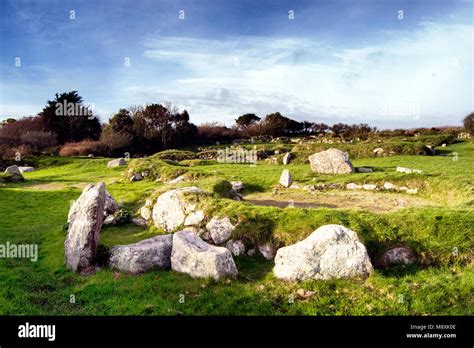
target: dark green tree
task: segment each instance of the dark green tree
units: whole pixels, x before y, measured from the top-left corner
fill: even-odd
[[[101,124],[97,117],[93,115],[91,108],[84,106],[82,97],[75,91],[65,92],[60,94],[56,93],[54,100],[48,100],[46,105],[39,114],[45,126],[46,130],[54,133],[58,142],[61,144],[68,142],[75,142],[87,139],[96,140],[100,137],[101,131]]]

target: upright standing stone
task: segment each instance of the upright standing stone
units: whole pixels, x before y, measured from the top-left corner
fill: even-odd
[[[291,153],[289,152],[284,155],[282,160],[284,165],[286,165],[290,163],[291,157]]]
[[[292,177],[289,171],[289,170],[286,169],[282,171],[279,182],[281,185],[287,188],[291,186],[292,182],[293,182]]]
[[[74,203],[69,214],[69,222],[68,233],[65,242],[65,251],[66,265],[69,269],[79,272],[94,265],[101,228],[103,223],[106,195],[105,186],[103,182],[96,184],[91,184],[86,186],[78,200]]]

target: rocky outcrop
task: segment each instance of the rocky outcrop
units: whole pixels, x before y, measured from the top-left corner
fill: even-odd
[[[277,278],[288,280],[324,279],[337,278],[349,278],[359,276],[366,277],[372,272],[373,268],[365,247],[359,240],[357,235],[354,231],[339,225],[326,225],[317,229],[307,238],[293,245],[281,248],[277,252],[275,259],[274,273]]]
[[[173,236],[169,234],[167,235],[160,235],[149,239],[143,240],[135,244],[116,246],[111,249],[108,262],[109,266],[120,271],[133,274],[142,273],[154,269],[167,269],[171,268],[171,257]]]
[[[72,205],[69,214],[69,222],[68,233],[64,244],[65,248],[65,252],[66,266],[70,269],[76,271],[81,271],[93,266],[95,259],[101,228],[103,223],[106,194],[104,182],[96,184],[91,184],[86,186],[78,200]]]
[[[227,248],[214,246],[207,243],[198,237],[191,231],[184,230],[173,234],[173,244],[171,258],[171,266],[173,271],[185,273],[194,278],[204,278],[211,277],[217,280],[227,276],[236,276],[238,272],[232,257],[231,253]]]
[[[343,174],[350,173],[354,171],[354,169],[351,162],[349,161],[347,153],[337,149],[333,148],[320,152],[309,156],[310,165],[313,172],[324,174]]]

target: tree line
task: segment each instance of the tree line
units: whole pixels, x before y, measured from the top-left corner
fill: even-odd
[[[104,124],[100,123],[99,118],[84,103],[77,90],[54,95],[53,100],[48,100],[42,111],[36,116],[23,118],[19,120],[7,119],[0,124],[0,156],[10,156],[16,151],[23,153],[37,154],[47,147],[62,146],[66,155],[84,154],[89,151],[105,155],[119,155],[126,151],[138,154],[150,154],[166,149],[195,145],[202,145],[220,143],[227,143],[242,137],[277,137],[327,135],[349,139],[366,139],[378,130],[366,124],[351,124],[337,123],[330,126],[324,123],[294,120],[277,112],[269,114],[262,118],[252,113],[243,114],[235,119],[235,124],[229,127],[217,122],[208,122],[197,126],[190,121],[190,116],[186,110],[180,111],[170,103],[141,105],[121,109]],[[466,130],[473,133],[474,117],[472,113],[463,120]],[[396,134],[396,131],[378,131],[379,134]],[[431,131],[438,131],[432,127]]]

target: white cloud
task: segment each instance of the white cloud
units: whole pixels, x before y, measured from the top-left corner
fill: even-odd
[[[381,44],[355,48],[340,48],[301,38],[270,38],[248,37],[213,40],[182,38],[149,39],[145,43],[144,56],[159,66],[177,65],[173,71],[179,72],[179,77],[160,80],[160,89],[135,84],[134,97],[143,92],[161,96],[188,108],[193,120],[206,121],[221,117],[221,121],[230,122],[241,113],[254,112],[261,115],[278,110],[286,114],[293,109],[295,118],[319,119],[338,121],[335,117],[350,122],[400,123],[406,127],[414,123],[435,124],[454,124],[463,114],[472,110],[472,25],[443,25],[424,22],[416,32],[387,32],[385,41]],[[224,90],[227,97],[221,97]],[[415,116],[413,110],[420,110]]]

